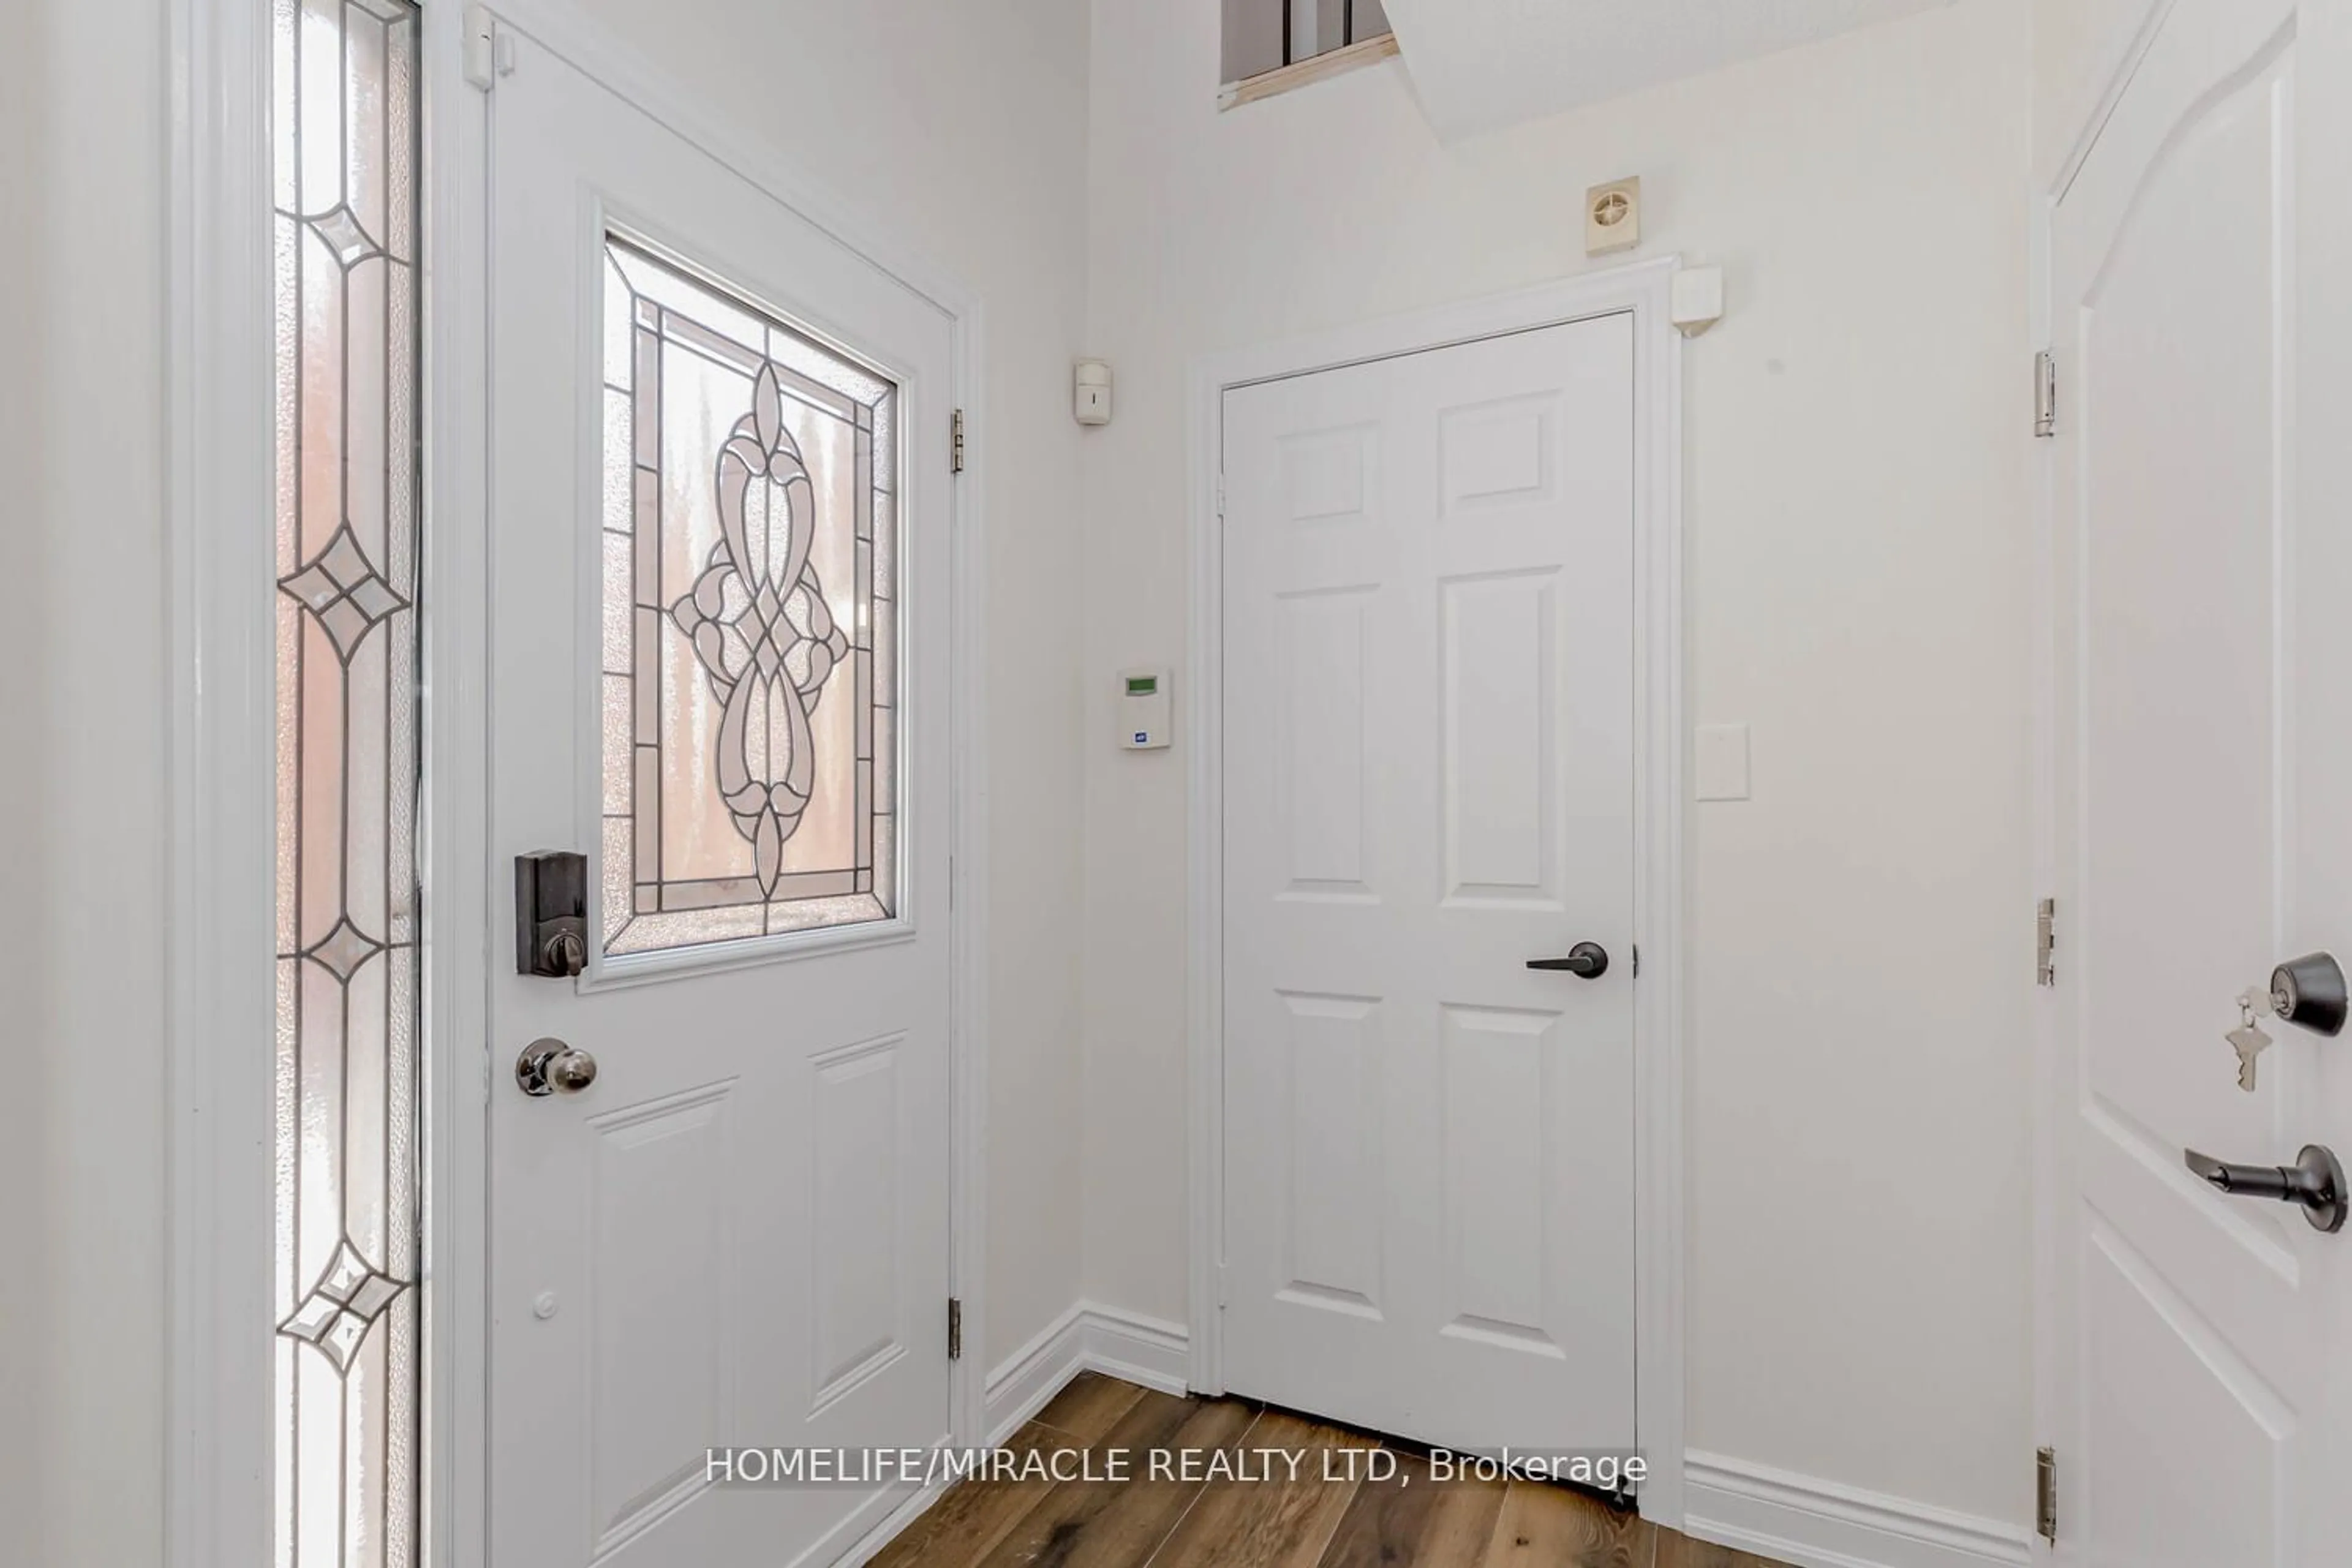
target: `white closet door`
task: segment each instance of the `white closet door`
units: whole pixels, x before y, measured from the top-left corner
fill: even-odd
[[[1430,1442],[1563,1451],[1633,1446],[1633,364],[1632,319],[1616,315],[1237,389],[1224,399],[1223,757],[1226,1374],[1233,1390]],[[1587,942],[1607,954],[1603,973],[1528,968]]]

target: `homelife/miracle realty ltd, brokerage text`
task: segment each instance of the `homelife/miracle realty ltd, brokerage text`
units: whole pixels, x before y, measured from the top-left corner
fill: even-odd
[[[1399,1456],[1391,1448],[1314,1446],[1303,1447],[980,1447],[812,1448],[753,1447],[709,1449],[705,1481],[719,1485],[879,1488],[910,1482],[931,1488],[962,1481],[1118,1483],[1139,1479],[1184,1482],[1381,1482],[1399,1476]],[[1528,1452],[1464,1453],[1434,1447],[1428,1451],[1428,1479],[1433,1482],[1513,1478],[1616,1490],[1637,1485],[1645,1478],[1646,1463],[1638,1454]]]

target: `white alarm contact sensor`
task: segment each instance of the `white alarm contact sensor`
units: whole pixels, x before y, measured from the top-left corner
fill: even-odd
[[[1074,416],[1081,426],[1107,426],[1111,421],[1111,370],[1107,363],[1096,360],[1079,361],[1074,369]]]

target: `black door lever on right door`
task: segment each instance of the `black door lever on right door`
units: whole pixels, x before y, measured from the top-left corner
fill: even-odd
[[[1588,941],[1576,943],[1566,957],[1528,961],[1527,967],[1531,970],[1567,972],[1586,979],[1599,978],[1609,967],[1609,954],[1600,944]]]
[[[2305,1146],[2296,1163],[2290,1166],[2244,1165],[2224,1163],[2193,1150],[2183,1150],[2186,1168],[2219,1190],[2227,1194],[2300,1204],[2313,1227],[2333,1234],[2341,1228],[2348,1213],[2345,1174],[2334,1153],[2321,1145]]]

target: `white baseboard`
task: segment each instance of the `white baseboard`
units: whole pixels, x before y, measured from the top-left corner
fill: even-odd
[[[1001,1444],[1083,1368],[1082,1320],[1086,1303],[1078,1302],[1068,1308],[1035,1336],[988,1373],[985,1385],[983,1428],[988,1443]]]
[[[2015,1568],[2030,1563],[2029,1536],[2023,1528],[1696,1450],[1685,1458],[1685,1531],[1692,1537],[1808,1568]]]
[[[1184,1325],[1087,1302],[1083,1312],[1086,1368],[1164,1393],[1181,1395],[1187,1392],[1190,1351],[1188,1331]]]
[[[984,1426],[991,1442],[1003,1442],[1082,1371],[1092,1371],[1169,1394],[1185,1393],[1190,1337],[1182,1325],[1080,1300],[989,1373],[986,1385]]]

